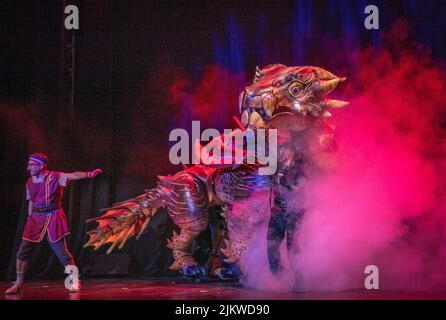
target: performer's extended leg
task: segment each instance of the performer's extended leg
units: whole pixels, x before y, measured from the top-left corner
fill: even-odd
[[[16,294],[22,289],[26,275],[26,273],[28,266],[28,259],[37,244],[26,240],[22,240],[16,255],[16,282],[10,288],[6,290],[5,294]]]
[[[58,259],[64,267],[71,266],[77,270],[73,257],[69,251],[67,247],[66,241],[65,237],[55,242],[51,242],[47,235],[47,241],[55,255],[56,255]],[[72,275],[73,279],[72,280],[73,286],[68,290],[75,292],[80,290],[80,282],[78,278],[78,273],[73,271]]]
[[[52,242],[47,237],[47,240],[52,250],[57,257],[58,259],[65,268],[68,265],[75,265],[75,263],[73,257],[69,251],[66,244],[66,239],[64,238],[61,239],[56,242]]]

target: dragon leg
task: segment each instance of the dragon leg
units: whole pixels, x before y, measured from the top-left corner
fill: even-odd
[[[260,230],[260,226],[267,221],[268,215],[270,192],[268,191],[257,191],[250,198],[234,200],[233,204],[224,207],[224,213],[228,227],[229,240],[225,240],[226,248],[221,250],[226,257],[225,262],[230,263],[237,263],[241,272],[245,272],[246,264],[243,258],[251,245],[255,234]]]
[[[175,231],[171,240],[169,240],[167,246],[173,250],[173,255],[175,260],[169,268],[173,270],[184,270],[190,267],[197,265],[189,248],[191,243],[201,232],[207,228],[208,224],[207,205],[208,207],[208,198],[205,184],[202,181],[195,173],[198,169],[192,168],[190,169],[181,171],[173,176],[158,177],[163,188],[164,196],[164,204],[170,217],[173,221],[181,230],[178,235]]]
[[[241,258],[248,249],[250,244],[250,235],[246,227],[242,227],[243,223],[241,219],[236,219],[233,214],[232,210],[232,206],[228,205],[223,208],[225,216],[227,221],[228,227],[228,239],[224,240],[225,244],[225,248],[222,248],[221,251],[226,257],[225,262],[230,264],[237,263],[242,273],[244,271],[244,267]]]
[[[208,222],[207,215],[195,221],[183,224],[178,224],[181,230],[179,234],[174,231],[172,238],[168,240],[167,247],[173,250],[174,261],[170,267],[171,270],[183,270],[188,267],[198,265],[194,259],[190,250],[190,246],[192,242],[202,231],[206,229]]]

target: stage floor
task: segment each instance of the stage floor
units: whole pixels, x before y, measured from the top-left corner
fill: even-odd
[[[13,300],[446,300],[446,292],[409,292],[378,290],[374,291],[358,290],[326,292],[311,292],[299,293],[273,292],[243,288],[240,284],[223,282],[199,283],[193,283],[186,279],[178,278],[157,278],[152,280],[134,279],[88,279],[82,281],[82,291],[78,293],[70,293],[64,288],[63,280],[35,281],[28,281],[19,295],[5,295],[4,291],[10,286],[10,282],[0,281],[0,299]]]

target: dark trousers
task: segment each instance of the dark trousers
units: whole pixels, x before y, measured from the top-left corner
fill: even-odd
[[[268,227],[267,238],[267,250],[270,269],[273,274],[277,274],[282,268],[280,261],[281,261],[280,246],[286,236],[286,242],[289,261],[292,262],[299,251],[299,247],[295,239],[295,233],[301,226],[305,210],[303,209],[286,211],[288,210],[274,206],[271,211],[271,215]]]
[[[69,251],[67,247],[65,237],[56,242],[51,242],[47,235],[46,239],[52,250],[64,267],[68,265],[74,265],[75,263],[73,257]],[[17,259],[22,261],[27,260],[37,245],[38,243],[33,242],[22,239],[21,243],[16,255]]]

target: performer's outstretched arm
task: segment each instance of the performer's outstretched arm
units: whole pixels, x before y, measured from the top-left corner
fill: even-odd
[[[93,178],[100,174],[104,172],[100,169],[95,169],[95,170],[87,172],[83,172],[79,171],[78,172],[66,173],[67,179],[70,180],[77,180],[89,178]]]

